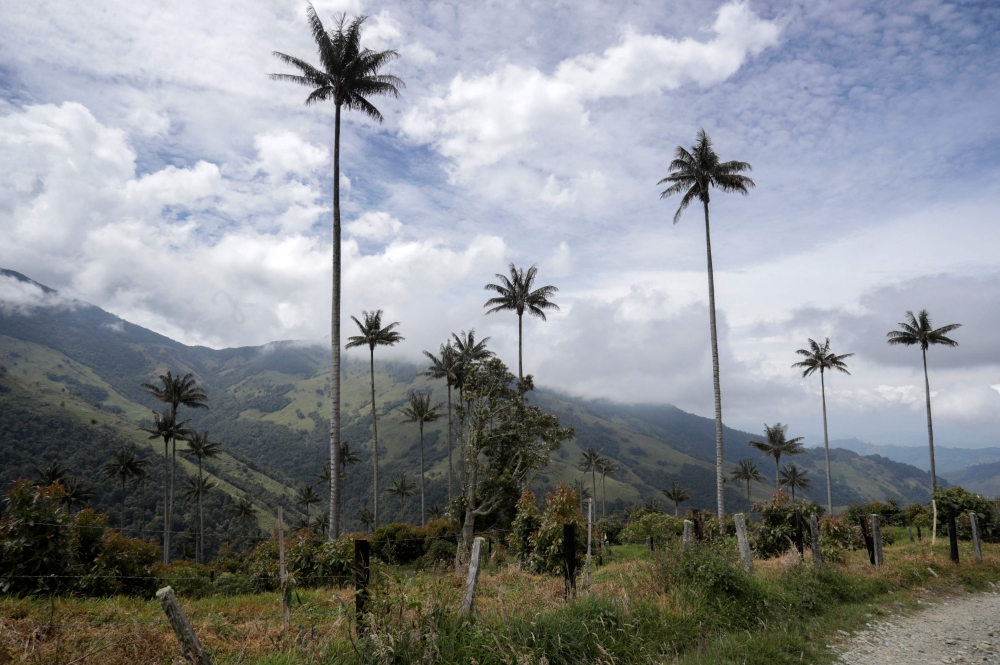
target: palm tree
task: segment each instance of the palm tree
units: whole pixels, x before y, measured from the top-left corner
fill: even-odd
[[[42,468],[38,467],[34,467],[36,477],[34,484],[40,486],[48,486],[58,482],[64,485],[69,477],[69,469],[63,466],[57,461],[53,461],[46,467]]]
[[[912,311],[907,311],[907,321],[899,323],[901,330],[887,332],[888,343],[892,345],[919,345],[922,351],[925,380],[926,405],[930,460],[930,467],[932,478],[932,492],[937,492],[936,476],[930,394],[926,352],[931,345],[941,345],[949,347],[956,347],[959,343],[947,337],[947,333],[959,328],[962,324],[950,324],[934,330],[928,311],[922,309],[916,317]]]
[[[247,524],[250,520],[255,518],[257,513],[257,509],[247,497],[240,497],[230,511],[230,515],[235,518],[242,526],[244,533],[244,540],[248,539]]]
[[[591,472],[592,476],[592,495],[596,500],[596,474],[600,467],[603,460],[602,456],[590,445],[585,452],[581,454],[578,464],[585,472]]]
[[[400,504],[401,513],[400,517],[400,521],[405,520],[403,515],[405,506],[405,499],[415,494],[417,489],[416,485],[409,483],[404,472],[393,480],[390,489],[385,491],[389,494],[398,497]]]
[[[358,511],[357,518],[361,526],[363,526],[367,534],[370,531],[374,522],[374,515],[372,511],[363,507]]]
[[[147,469],[149,462],[144,459],[137,459],[137,464],[140,468],[133,478],[133,482],[140,484],[140,497],[141,519],[141,525],[139,530],[140,534],[144,531],[145,523],[145,487],[146,481],[152,478]]]
[[[428,351],[423,351],[424,355],[428,357],[432,363],[423,374],[432,378],[445,379],[447,388],[448,424],[448,497],[450,502],[453,491],[453,438],[452,415],[452,390],[457,378],[458,366],[461,361],[459,354],[449,342],[440,346],[439,357]]]
[[[273,53],[280,61],[298,70],[300,74],[270,74],[271,80],[291,82],[312,89],[305,101],[306,106],[330,100],[335,104],[333,179],[333,270],[332,279],[330,459],[332,468],[340,468],[340,411],[341,389],[340,333],[341,270],[340,161],[341,108],[358,111],[379,123],[383,122],[383,116],[370,100],[377,96],[397,97],[404,84],[398,77],[382,72],[383,68],[399,56],[395,50],[375,51],[361,47],[360,33],[366,16],[357,16],[348,24],[344,14],[335,17],[335,28],[327,31],[310,3],[307,15],[321,64],[318,68],[301,59],[279,52]],[[329,538],[334,541],[339,535],[341,479],[334,477],[331,485]]]
[[[172,493],[170,481],[171,477],[169,466],[170,462],[169,451],[170,443],[178,438],[186,438],[194,432],[186,428],[188,420],[177,422],[169,408],[160,413],[153,411],[154,423],[152,428],[139,428],[150,435],[148,439],[162,439],[164,443],[164,518],[163,559],[164,563],[169,563],[171,536],[170,522],[169,518]]]
[[[751,485],[752,481],[763,482],[765,477],[758,471],[759,464],[755,463],[749,458],[743,458],[738,462],[737,467],[731,474],[731,479],[747,483],[747,495],[748,505],[751,505]]]
[[[296,505],[303,507],[306,512],[306,524],[309,524],[309,514],[311,506],[322,502],[323,498],[311,485],[304,485],[296,495],[294,500]]]
[[[426,513],[428,519],[433,520],[441,519],[445,514],[442,508],[436,505],[431,505],[433,506],[428,507]]]
[[[689,491],[687,490],[677,482],[672,482],[669,489],[662,489],[661,492],[668,500],[674,503],[675,507],[675,516],[679,516],[679,504],[688,501],[691,497]]]
[[[723,433],[719,360],[717,334],[715,297],[709,218],[710,189],[714,187],[724,192],[736,192],[746,195],[749,189],[755,186],[753,180],[740,173],[753,170],[749,163],[738,161],[721,162],[707,134],[702,128],[697,135],[695,144],[690,151],[681,146],[676,147],[675,156],[669,167],[671,174],[660,180],[658,184],[669,183],[668,187],[661,192],[661,199],[677,194],[684,194],[672,222],[676,225],[684,209],[696,199],[702,201],[705,221],[710,320],[716,428],[716,471],[718,514],[720,522],[724,515],[724,488]]]
[[[810,349],[799,349],[796,353],[806,358],[802,361],[792,364],[792,368],[804,368],[803,377],[807,377],[818,369],[821,375],[821,387],[824,427],[824,438],[826,466],[828,513],[833,515],[832,486],[832,473],[830,459],[827,420],[827,411],[825,397],[825,381],[824,374],[825,370],[838,371],[850,375],[844,359],[851,357],[853,353],[838,355],[831,353],[829,337],[822,345],[810,338],[808,340]]]
[[[68,478],[66,481],[66,494],[62,500],[70,510],[85,508],[95,496],[95,492],[93,488],[74,478]]]
[[[431,406],[432,392],[422,393],[411,391],[409,395],[409,404],[401,411],[406,418],[401,423],[417,423],[419,427],[420,443],[420,485],[421,507],[421,525],[426,527],[424,461],[424,424],[438,420],[441,415],[438,410],[442,407],[443,403]]]
[[[486,314],[502,311],[515,311],[518,316],[519,348],[519,378],[523,378],[523,315],[526,311],[544,321],[546,320],[545,310],[551,309],[558,310],[558,306],[549,300],[558,290],[555,286],[548,285],[532,290],[538,269],[533,265],[526,271],[518,268],[511,262],[508,267],[510,276],[495,274],[501,284],[487,284],[484,288],[500,295],[490,299],[483,305],[490,308]]]
[[[763,452],[765,456],[774,457],[776,466],[775,487],[780,487],[779,474],[780,459],[782,455],[790,456],[805,452],[801,443],[803,436],[788,440],[786,436],[788,425],[784,425],[779,422],[772,426],[765,425],[765,441],[748,441],[749,445]]]
[[[477,343],[475,339],[475,330],[471,329],[467,332],[463,330],[460,334],[452,333],[452,337],[454,341],[455,348],[459,355],[465,365],[475,365],[496,355],[486,347],[491,338],[489,337],[484,338]]]
[[[215,458],[221,454],[221,444],[208,441],[208,431],[200,433],[194,432],[186,438],[188,450],[183,453],[198,460],[198,487],[202,487],[203,469],[203,460]],[[202,497],[198,496],[199,529],[198,527],[199,539],[196,554],[196,561],[204,564],[204,514]]]
[[[159,401],[170,405],[169,414],[171,422],[176,422],[179,406],[208,409],[207,397],[202,389],[197,386],[192,374],[188,373],[181,377],[174,377],[169,370],[166,374],[158,377],[162,385],[141,384],[141,388]],[[178,431],[172,435],[172,451],[170,465],[169,482],[164,485],[169,488],[165,509],[165,531],[164,562],[169,564],[171,547],[170,536],[172,528],[174,490],[176,470],[176,440],[183,437]]]
[[[139,461],[133,451],[123,446],[117,452],[112,459],[103,465],[102,474],[107,478],[120,478],[122,489],[120,524],[120,529],[123,530],[125,525],[125,501],[126,497],[125,488],[126,480],[134,477],[140,473]]]
[[[602,491],[603,495],[602,500],[602,516],[606,516],[606,476],[614,476],[619,470],[611,459],[602,456],[597,470],[602,474]]]
[[[360,335],[349,337],[346,348],[351,348],[368,345],[370,352],[371,386],[372,403],[374,482],[374,525],[378,529],[378,503],[379,485],[378,442],[374,377],[374,351],[377,346],[391,346],[405,339],[393,330],[400,323],[394,322],[382,327],[382,318],[383,312],[381,309],[373,312],[362,311],[363,323],[353,316],[350,317],[357,325],[361,333]]]
[[[806,490],[811,488],[811,481],[807,478],[808,472],[798,469],[794,462],[781,467],[781,486],[790,488],[793,504],[795,500],[795,492],[796,488]]]
[[[584,509],[584,501],[593,496],[590,489],[586,487],[585,480],[585,476],[574,481],[571,488],[578,494],[580,509],[582,513]]]
[[[217,487],[217,483],[212,481],[206,477],[191,477],[186,484],[183,494],[183,497],[186,503],[193,501],[200,501],[202,496],[206,493]],[[201,533],[196,531],[196,543],[201,540]],[[198,556],[197,547],[196,549],[196,557]]]

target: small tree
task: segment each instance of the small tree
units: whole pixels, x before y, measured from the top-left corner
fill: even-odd
[[[252,520],[256,520],[257,509],[247,497],[240,497],[231,510],[230,513],[240,524],[243,530],[244,536],[244,540],[248,540],[248,523]]]
[[[208,486],[203,480],[203,460],[217,458],[221,453],[221,444],[209,441],[208,430],[200,433],[192,432],[186,439],[188,447],[184,454],[197,459],[198,465],[198,489]],[[196,559],[198,563],[204,563],[204,513],[202,495],[197,496],[198,508],[198,541],[196,545]]]
[[[139,461],[132,450],[124,446],[118,450],[113,458],[102,466],[102,474],[108,478],[119,478],[121,482],[121,507],[119,528],[124,529],[125,521],[126,481],[138,475],[142,471]]]
[[[800,470],[793,462],[782,467],[780,480],[781,486],[790,489],[792,502],[795,503],[795,489],[806,490],[811,489],[811,482],[808,478],[808,472],[804,470]]]
[[[411,391],[409,395],[409,404],[401,411],[405,417],[401,422],[406,423],[417,423],[419,428],[420,458],[420,474],[421,524],[426,526],[425,489],[424,440],[424,424],[440,419],[439,409],[443,406],[443,403],[431,406],[432,392],[422,393]]]
[[[311,485],[306,485],[301,488],[296,495],[294,500],[296,505],[303,507],[305,510],[305,516],[306,524],[309,523],[310,506],[323,502],[323,497],[317,493]]]
[[[391,487],[387,491],[388,494],[395,496],[399,499],[400,505],[400,521],[405,521],[404,513],[405,511],[405,499],[416,494],[416,486],[408,481],[405,472],[393,480]]]
[[[679,505],[687,501],[691,498],[690,492],[678,483],[673,481],[669,489],[661,489],[661,493],[670,501],[675,505],[675,516],[679,516]]]
[[[751,485],[752,481],[763,482],[765,477],[759,472],[759,464],[755,463],[749,458],[743,458],[738,463],[737,468],[732,472],[731,479],[738,481],[747,483],[747,496],[748,506],[751,505]]]
[[[774,458],[776,466],[775,487],[780,487],[780,459],[783,455],[788,456],[800,454],[805,452],[801,444],[802,436],[787,440],[787,431],[788,425],[784,425],[779,422],[772,426],[765,425],[765,441],[758,440],[750,441],[749,445],[763,452],[765,456],[770,456]]]

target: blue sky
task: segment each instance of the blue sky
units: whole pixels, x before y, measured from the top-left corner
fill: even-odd
[[[324,20],[339,11],[368,14],[366,43],[400,51],[392,70],[408,84],[400,100],[379,99],[384,125],[348,115],[344,127],[345,315],[382,307],[408,339],[392,353],[416,360],[452,332],[475,327],[508,362],[517,361],[514,318],[482,315],[483,285],[508,263],[538,264],[541,282],[559,285],[560,313],[526,325],[525,361],[540,384],[591,397],[671,403],[706,416],[712,412],[703,221],[693,208],[673,227],[675,202],[657,196],[674,149],[705,127],[722,157],[750,161],[757,186],[748,197],[716,194],[711,208],[722,347],[724,416],[729,424],[753,431],[780,419],[814,445],[822,442],[817,380],[803,380],[790,366],[808,337],[831,337],[837,352],[856,352],[850,377],[835,377],[830,387],[831,435],[885,443],[925,445],[919,352],[885,346],[884,335],[911,309],[928,308],[938,324],[961,322],[960,347],[930,352],[939,445],[997,445],[1000,426],[1000,230],[996,205],[1000,199],[1000,9],[990,3],[904,2],[767,2],[381,3],[351,0],[315,4]],[[290,339],[320,340],[328,331],[332,108],[303,107],[304,90],[268,81],[265,74],[283,70],[271,50],[314,58],[302,3],[277,2],[136,4],[113,1],[6,3],[0,16],[0,264],[182,341],[218,347]]]

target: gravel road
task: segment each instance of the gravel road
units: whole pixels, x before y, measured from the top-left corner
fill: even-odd
[[[915,615],[904,617],[891,617],[887,620],[869,623],[867,629],[848,638],[835,648],[841,652],[838,662],[854,665],[869,665],[961,663],[1000,663],[1000,593],[994,591],[989,593],[965,594],[945,598]]]

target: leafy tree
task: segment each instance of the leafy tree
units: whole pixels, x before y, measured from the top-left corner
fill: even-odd
[[[390,487],[386,492],[391,495],[395,496],[399,499],[400,505],[400,522],[404,521],[405,499],[415,494],[417,489],[416,485],[410,483],[406,477],[404,472],[394,479]]]
[[[738,161],[721,162],[708,135],[702,128],[698,133],[693,147],[689,150],[679,145],[675,150],[675,156],[669,167],[671,174],[660,180],[658,184],[670,183],[661,194],[661,199],[677,194],[684,194],[672,222],[677,224],[683,211],[695,200],[700,200],[703,206],[705,222],[710,319],[716,428],[716,469],[718,516],[721,522],[724,515],[724,482],[723,433],[719,360],[717,334],[715,294],[709,218],[710,191],[713,187],[727,193],[734,192],[747,195],[749,189],[754,187],[754,181],[741,173],[752,170],[749,163]]]
[[[691,498],[690,492],[677,482],[672,482],[669,489],[662,489],[661,492],[665,497],[675,505],[675,516],[679,516],[679,505],[687,501]]]
[[[731,474],[731,479],[742,482],[746,482],[747,486],[747,495],[748,505],[751,505],[751,485],[752,481],[763,482],[765,477],[758,471],[759,465],[748,458],[743,458],[738,462],[737,467]]]
[[[297,493],[294,500],[296,505],[303,507],[306,513],[305,518],[308,525],[309,517],[310,507],[322,502],[323,498],[311,485],[305,485]]]
[[[258,510],[248,498],[244,496],[238,499],[230,511],[230,515],[236,519],[240,524],[243,530],[245,541],[248,537],[248,524],[251,520],[255,520]]]
[[[161,413],[153,411],[154,422],[152,428],[139,428],[149,434],[148,439],[162,439],[164,446],[164,524],[163,547],[163,563],[169,563],[169,559],[171,531],[169,518],[172,493],[171,483],[172,477],[170,470],[170,443],[178,438],[185,438],[194,433],[185,427],[189,420],[178,422],[175,417],[169,408]]]
[[[495,274],[500,284],[486,284],[485,289],[500,294],[484,303],[484,307],[490,307],[486,314],[502,311],[515,311],[518,316],[519,348],[518,377],[523,379],[523,315],[526,311],[544,321],[546,320],[545,310],[560,308],[549,299],[559,290],[554,286],[548,285],[532,290],[538,269],[533,265],[527,271],[515,267],[514,263],[510,263],[508,267],[510,276]]]
[[[444,404],[431,405],[432,392],[420,393],[411,391],[409,395],[409,404],[401,411],[405,417],[401,422],[406,423],[417,423],[419,427],[420,445],[420,486],[421,508],[421,524],[426,526],[424,451],[424,424],[438,420],[440,416],[439,410]]]
[[[827,425],[827,411],[825,397],[825,384],[824,371],[829,370],[850,374],[844,360],[854,355],[853,353],[837,355],[830,350],[830,341],[828,337],[822,345],[810,338],[808,340],[810,349],[799,349],[796,353],[804,357],[806,359],[792,365],[793,368],[803,368],[803,378],[819,370],[821,377],[821,388],[823,411],[825,456],[826,460],[827,494],[827,510],[829,514],[833,514],[832,486],[832,473],[830,460],[828,430]]]
[[[450,342],[441,345],[438,357],[428,351],[422,351],[430,360],[431,364],[424,375],[432,378],[445,379],[447,388],[448,424],[448,500],[451,500],[453,492],[453,430],[452,407],[452,390],[457,379],[458,366],[461,362],[460,355]]]
[[[546,465],[552,452],[573,435],[572,428],[561,428],[556,416],[544,413],[539,407],[530,404],[525,396],[533,387],[531,375],[517,381],[500,359],[492,358],[472,368],[465,380],[466,403],[461,406],[460,420],[465,423],[461,434],[464,444],[466,473],[463,485],[464,517],[462,529],[462,545],[457,556],[462,559],[471,546],[476,517],[488,515],[502,505],[508,496],[519,496],[531,472]]]
[[[790,489],[791,493],[792,502],[795,503],[795,489],[807,490],[811,488],[811,482],[808,478],[808,472],[804,470],[800,470],[794,463],[790,463],[781,468],[781,477],[780,482],[782,486]]]
[[[774,458],[776,466],[775,487],[780,487],[779,475],[780,471],[780,459],[782,455],[789,456],[805,452],[801,444],[803,437],[798,437],[791,439],[787,439],[787,431],[788,425],[784,425],[779,422],[772,426],[765,425],[765,441],[758,440],[750,441],[749,445],[761,451],[766,456],[770,456]]]
[[[141,389],[159,401],[169,405],[169,422],[177,422],[178,411],[181,406],[197,409],[208,409],[207,397],[202,389],[197,386],[192,374],[188,373],[181,377],[176,377],[170,371],[158,377],[162,385],[148,384],[141,384]],[[171,453],[169,479],[165,484],[167,493],[165,499],[165,517],[164,563],[170,563],[171,541],[170,542],[173,520],[173,503],[176,469],[176,440],[185,436],[178,429],[171,433],[172,452]]]
[[[363,323],[353,316],[351,317],[358,327],[361,334],[349,338],[346,347],[351,348],[363,346],[368,346],[370,351],[371,387],[372,401],[371,405],[373,428],[374,499],[374,523],[377,530],[379,511],[378,506],[379,484],[378,442],[375,391],[374,376],[374,351],[377,346],[391,346],[405,339],[393,329],[400,323],[394,322],[382,327],[382,310],[377,310],[373,312],[362,311]]]
[[[928,312],[925,308],[916,317],[911,310],[906,312],[907,320],[899,324],[901,329],[887,333],[888,343],[892,345],[919,345],[922,352],[925,382],[926,408],[931,472],[932,478],[932,492],[937,491],[931,408],[931,399],[927,366],[927,349],[933,345],[940,345],[948,347],[956,347],[959,343],[947,337],[948,333],[959,328],[962,324],[951,324],[934,329]]]
[[[271,80],[291,82],[312,89],[305,102],[306,106],[330,100],[335,104],[333,184],[333,256],[331,346],[331,373],[330,468],[340,468],[341,374],[340,343],[341,269],[340,159],[341,109],[356,110],[381,124],[383,116],[370,100],[378,96],[398,97],[403,81],[394,75],[383,73],[383,69],[399,55],[394,50],[376,51],[361,46],[361,30],[366,17],[360,15],[347,24],[343,13],[335,18],[335,28],[327,31],[311,4],[306,11],[311,31],[318,50],[320,66],[316,67],[302,59],[278,52],[273,53],[280,61],[298,70],[300,74],[270,74]],[[338,476],[331,483],[329,539],[334,540],[340,535],[341,484]]]
[[[188,449],[183,453],[198,460],[198,489],[206,485],[203,481],[203,460],[215,458],[221,454],[221,444],[209,441],[208,430],[200,433],[194,432],[187,436],[186,440]],[[197,496],[199,520],[198,533],[198,541],[196,545],[196,559],[198,563],[204,563],[204,513],[202,496]]]
[[[137,476],[141,471],[140,461],[132,450],[123,446],[116,453],[113,458],[102,466],[102,474],[108,478],[119,478],[121,482],[121,505],[120,524],[119,528],[123,530],[125,526],[125,507],[126,493],[125,489],[126,481]]]
[[[599,470],[603,460],[602,456],[590,445],[581,455],[578,464],[584,472],[590,472],[592,475],[592,492],[591,496],[596,499],[596,475]],[[581,499],[583,492],[581,491]]]
[[[618,473],[619,469],[618,468],[611,459],[602,456],[600,459],[598,469],[602,476],[602,490],[603,494],[602,505],[602,516],[606,518],[606,484],[605,480],[607,476],[613,476]]]
[[[7,493],[7,515],[0,523],[0,592],[7,594],[54,594],[68,585],[66,576],[75,564],[73,519],[64,507],[65,488],[58,481],[48,485],[33,485],[24,481],[16,481],[13,488]]]

